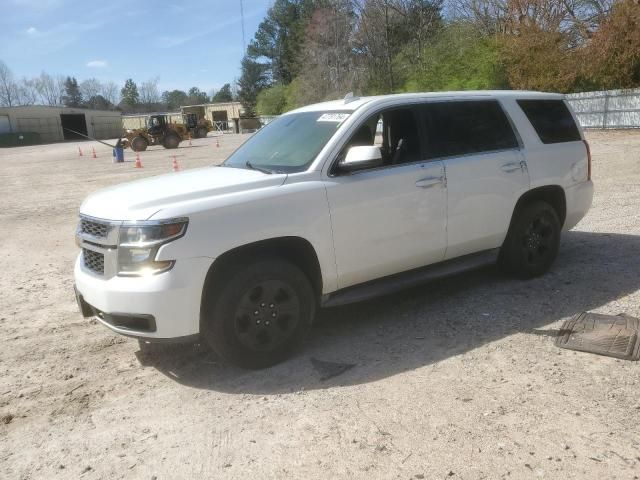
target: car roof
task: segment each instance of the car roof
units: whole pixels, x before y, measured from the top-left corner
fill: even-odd
[[[306,106],[287,112],[287,114],[304,112],[321,111],[336,111],[351,112],[356,110],[366,104],[373,105],[379,103],[385,103],[389,100],[395,99],[403,101],[409,101],[413,100],[420,101],[432,99],[478,99],[482,98],[491,99],[507,98],[528,99],[561,99],[565,97],[561,94],[531,91],[515,90],[481,90],[477,91],[454,91],[411,93],[358,97],[348,94],[344,99],[318,103]]]

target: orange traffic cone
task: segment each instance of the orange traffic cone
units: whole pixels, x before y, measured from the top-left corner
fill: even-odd
[[[220,146],[218,138],[216,136],[216,147],[219,148]]]
[[[179,167],[175,156],[173,156],[172,168],[174,172],[178,172],[179,171]]]
[[[141,162],[140,157],[138,152],[136,152],[136,155],[135,168],[143,168],[143,166]]]
[[[96,151],[95,153],[95,148],[92,147],[92,158],[97,158]]]
[[[83,156],[83,153],[80,147],[78,147],[79,156]]]

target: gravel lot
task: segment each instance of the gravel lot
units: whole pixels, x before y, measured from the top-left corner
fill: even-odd
[[[72,293],[72,267],[77,251],[73,238],[78,206],[88,193],[104,186],[170,171],[172,152],[162,149],[142,153],[143,170],[134,169],[130,150],[125,164],[113,165],[108,147],[84,142],[0,150],[0,218],[4,227],[0,242],[0,418],[0,478],[165,479],[190,478],[282,479],[287,478],[480,479],[517,478],[590,479],[638,479],[640,475],[640,374],[638,364],[555,348],[553,335],[563,320],[582,310],[640,315],[640,131],[590,133],[596,194],[591,212],[575,229],[564,236],[560,256],[550,274],[527,283],[510,279],[489,268],[365,303],[323,311],[304,348],[292,360],[263,372],[244,371],[224,364],[200,346],[163,346],[141,351],[137,342],[114,334],[79,315]],[[214,138],[196,140],[174,152],[182,169],[219,162],[247,137],[225,135],[217,149]],[[342,375],[323,382],[309,358],[357,364]],[[91,158],[90,146],[95,145],[98,159]]]

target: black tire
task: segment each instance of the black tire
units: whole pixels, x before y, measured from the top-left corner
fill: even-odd
[[[146,150],[148,146],[148,142],[147,141],[144,137],[140,136],[135,136],[131,141],[131,147],[133,151],[138,152],[144,151]]]
[[[169,149],[173,149],[178,148],[180,142],[180,138],[176,135],[174,134],[170,134],[165,136],[163,140],[163,144],[164,148]]]
[[[539,276],[547,272],[555,260],[559,249],[561,230],[561,225],[556,211],[551,205],[543,201],[536,201],[518,208],[514,215],[509,231],[500,252],[499,262],[502,268],[509,273],[524,279]]]
[[[245,264],[239,264],[225,271],[224,281],[205,295],[202,330],[203,336],[211,348],[224,359],[243,368],[257,369],[269,367],[286,359],[301,342],[309,331],[315,312],[316,304],[314,292],[306,275],[295,265],[285,260],[275,259],[264,259]]]
[[[197,138],[206,138],[207,136],[208,131],[207,130],[205,127],[199,127],[197,130]]]

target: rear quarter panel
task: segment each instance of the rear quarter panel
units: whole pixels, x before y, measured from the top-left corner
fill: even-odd
[[[548,144],[542,143],[533,127],[524,113],[518,105],[515,99],[510,98],[503,102],[507,108],[520,134],[524,146],[523,150],[526,160],[530,178],[531,188],[548,185],[559,185],[565,189],[587,180],[588,161],[586,147],[582,141]]]

